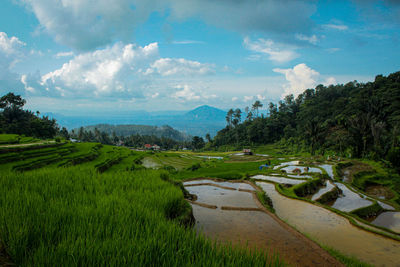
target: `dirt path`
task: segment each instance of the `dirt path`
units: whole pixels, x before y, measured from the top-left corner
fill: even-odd
[[[236,185],[237,190],[225,189],[227,181],[225,181],[223,186],[218,185],[218,180],[210,180],[210,184],[205,184],[203,180],[198,185],[192,184],[186,188],[189,192],[198,196],[196,202],[192,203],[193,212],[196,222],[196,229],[209,237],[214,238],[224,243],[228,243],[262,249],[272,253],[278,253],[281,258],[286,262],[294,266],[344,266],[318,245],[286,224],[275,215],[269,212],[258,200],[256,196],[256,187],[250,183],[243,183],[244,185],[254,187],[252,192],[240,190]]]

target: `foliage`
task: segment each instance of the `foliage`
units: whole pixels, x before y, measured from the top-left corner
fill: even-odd
[[[22,109],[26,101],[19,96],[14,94],[10,92],[0,98],[0,108],[3,109],[0,113],[0,133],[15,134],[30,136],[43,139],[48,138],[53,138],[58,132],[58,128],[55,119],[50,119],[46,116],[42,117],[38,117],[40,113],[37,110],[36,114],[30,111]]]
[[[237,147],[243,146],[267,144],[283,140],[283,144],[299,151],[306,149],[312,154],[317,153],[323,154],[328,150],[342,156],[361,157],[375,159],[388,158],[394,165],[400,162],[397,158],[400,136],[400,71],[385,77],[381,75],[376,76],[375,81],[366,83],[350,82],[346,84],[331,85],[327,87],[319,84],[315,89],[307,89],[295,99],[292,95],[287,96],[277,105],[269,102],[267,116],[258,117],[258,111],[261,103],[253,103],[252,114],[246,107],[247,119],[241,123],[233,124],[231,117],[234,113],[233,109],[228,112],[227,119],[228,125],[217,134],[212,142],[213,147],[218,148],[222,146],[236,144]]]

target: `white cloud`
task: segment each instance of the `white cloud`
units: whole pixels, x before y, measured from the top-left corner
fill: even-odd
[[[181,101],[191,101],[208,100],[217,98],[217,95],[213,94],[207,94],[201,91],[196,92],[192,87],[187,84],[183,84],[185,85],[178,85],[174,87],[179,90],[172,94],[172,98],[174,98]]]
[[[232,101],[234,102],[238,100],[238,97],[232,97]]]
[[[319,40],[317,36],[315,34],[310,36],[308,36],[301,34],[297,34],[295,35],[296,39],[303,41],[306,41],[310,43],[315,45],[316,44],[317,44]]]
[[[244,101],[247,102],[251,100],[253,100],[254,97],[252,96],[244,96]]]
[[[25,43],[21,41],[15,36],[10,37],[4,32],[0,32],[0,93],[3,94],[7,93],[12,90],[15,93],[21,93],[24,89],[24,85],[22,84],[20,75],[19,75],[12,70],[15,64],[21,60],[24,57],[25,51],[24,49]]]
[[[323,27],[330,29],[332,29],[342,31],[348,30],[348,26],[341,24],[324,24]]]
[[[162,58],[157,60],[152,64],[150,68],[146,70],[146,74],[158,73],[163,76],[176,75],[176,74],[181,75],[203,75],[210,74],[214,73],[213,65],[209,64],[205,64],[195,61],[187,60],[183,58],[176,59],[174,58]]]
[[[140,81],[138,77],[143,69],[158,56],[158,47],[157,43],[152,43],[144,47],[139,47],[132,44],[123,45],[118,43],[113,46],[104,49],[78,55],[62,66],[61,68],[46,74],[41,77],[41,85],[47,88],[60,92],[57,88],[64,88],[63,94],[73,96],[82,95],[89,96],[92,94],[99,96],[104,95],[110,95],[123,92],[128,95],[139,96],[143,95],[139,87]]]
[[[259,1],[255,0],[242,1],[230,0],[219,1],[209,0],[115,0],[110,4],[110,0],[19,0],[25,3],[27,8],[34,13],[41,25],[41,29],[54,37],[56,41],[79,50],[88,50],[109,44],[116,40],[129,41],[137,25],[144,23],[153,12],[166,12],[171,20],[180,21],[194,17],[216,26],[234,30],[246,34],[256,31],[277,33],[286,32],[304,32],[314,26],[310,17],[316,10],[316,4],[312,1],[286,1],[284,5],[278,0]]]
[[[266,97],[261,95],[262,94],[257,94],[256,96],[258,100],[262,101],[266,99]]]
[[[18,38],[14,36],[10,38],[8,36],[5,32],[0,32],[0,53],[7,56],[13,56],[20,55],[21,53],[21,48],[25,46],[26,44],[18,39]]]
[[[276,68],[272,71],[279,73],[284,74],[288,84],[284,85],[284,93],[282,94],[282,98],[287,95],[292,94],[296,97],[300,94],[306,89],[310,89],[315,87],[317,85],[322,83],[327,84],[335,83],[337,81],[333,77],[329,77],[325,82],[320,80],[322,80],[320,73],[310,68],[306,64],[302,63],[297,65],[292,68],[286,69],[282,69]]]
[[[152,95],[151,94],[151,98],[157,98],[160,94],[157,92]]]
[[[249,50],[254,52],[268,55],[268,58],[273,61],[278,63],[282,63],[290,61],[300,56],[294,51],[295,49],[294,47],[282,44],[278,44],[273,41],[269,39],[265,40],[265,39],[260,38],[255,41],[251,41],[249,37],[244,37],[244,46]]]
[[[71,57],[75,54],[71,51],[67,52],[60,52],[55,55],[56,58],[69,57]]]

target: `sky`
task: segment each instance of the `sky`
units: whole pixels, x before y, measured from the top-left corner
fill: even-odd
[[[277,102],[289,94],[296,96],[305,90],[320,84],[342,84],[356,80],[360,82],[373,81],[375,76],[381,74],[386,75],[400,70],[400,0],[335,0],[329,1],[257,0],[35,0],[0,0],[0,95],[11,91],[27,99],[27,109],[66,114],[89,114],[93,112],[127,112],[135,110],[157,111],[168,110],[187,110],[206,104],[223,109],[247,107],[259,99],[266,107],[269,102]]]

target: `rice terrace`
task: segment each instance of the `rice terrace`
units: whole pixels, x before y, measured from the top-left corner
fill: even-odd
[[[400,2],[392,0],[345,0],[339,1],[291,0],[182,0],[0,0],[0,267],[19,266],[122,266],[181,267],[302,266],[400,267]]]

